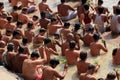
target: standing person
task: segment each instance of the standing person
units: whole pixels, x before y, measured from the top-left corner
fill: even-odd
[[[110,13],[108,9],[108,8],[103,6],[103,0],[98,0],[98,6],[95,7],[95,9],[96,13],[100,13],[98,11],[98,7],[103,7],[104,11],[103,9],[103,14],[109,14]]]
[[[90,45],[90,53],[92,56],[96,56],[100,55],[100,50],[103,50],[104,52],[108,52],[108,50],[106,46],[106,43],[104,41],[104,47],[102,44],[98,43],[98,41],[100,38],[99,34],[95,33],[93,36],[95,42],[92,42]]]
[[[84,73],[80,74],[79,80],[97,80],[97,78],[94,78],[96,77],[92,75],[97,72],[100,66],[90,65],[89,65],[86,73]]]
[[[42,64],[46,63],[47,59],[45,51],[45,50],[44,48],[43,53],[44,58],[40,59],[38,59],[39,57],[39,53],[35,52],[32,52],[31,56],[30,57],[30,58],[24,60],[22,68],[22,73],[25,80],[36,80],[40,80],[41,76],[41,74],[39,74],[38,70],[37,70],[39,66],[44,65]],[[39,78],[40,79],[38,79],[38,78]]]
[[[76,63],[78,75],[81,75],[79,74],[83,73],[87,72],[88,66],[91,64],[85,60],[87,60],[87,52],[83,51],[81,51],[80,54],[80,60],[76,62],[78,63]]]
[[[65,65],[64,69],[63,74],[61,74],[57,71],[54,69],[59,63],[59,61],[55,59],[51,59],[48,66],[45,66],[43,69],[42,79],[40,80],[56,80],[58,78],[61,80],[65,77],[67,71],[67,67]]]
[[[77,62],[79,55],[79,51],[78,53],[75,49],[76,43],[75,41],[71,41],[69,44],[69,49],[66,49],[65,52],[65,57],[67,61],[67,63],[71,65],[75,65]]]
[[[104,33],[105,31],[105,22],[107,21],[108,23],[107,16],[108,15],[104,14],[103,13],[104,8],[102,7],[98,7],[98,12],[95,16],[94,25],[95,23],[98,27],[98,31],[101,33]]]
[[[77,14],[77,10],[76,12],[75,9],[70,6],[66,4],[65,5],[65,0],[61,0],[61,5],[60,3],[57,7],[58,9],[58,13],[63,21],[65,21],[75,18]],[[69,10],[73,11],[69,13]]]
[[[46,18],[51,18],[53,13],[53,12],[50,8],[48,4],[46,4],[47,0],[41,0],[43,1],[39,3],[39,9],[40,13],[43,12],[46,14]]]
[[[114,14],[111,20],[111,27],[110,27],[113,34],[115,33],[119,34],[117,33],[120,33],[120,9],[118,7],[116,10],[116,14]]]

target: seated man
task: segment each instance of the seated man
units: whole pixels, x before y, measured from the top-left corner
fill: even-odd
[[[117,74],[113,72],[109,72],[107,75],[105,80],[115,80],[117,76],[118,78],[119,76],[115,75]],[[119,78],[117,79],[119,80]]]
[[[77,62],[79,56],[79,52],[75,51],[76,42],[75,41],[71,41],[69,44],[69,49],[66,49],[65,52],[65,57],[67,61],[67,63],[71,65],[75,65]]]
[[[76,9],[74,9],[70,6],[66,4],[65,5],[65,0],[61,0],[61,5],[60,3],[57,7],[58,9],[58,13],[63,21],[65,21],[75,18],[77,15],[77,11],[74,10]],[[69,10],[73,11],[74,12],[70,12],[69,14]]]
[[[120,53],[120,48],[115,48],[114,50],[113,48],[112,56],[113,60],[113,64],[118,65],[120,64],[120,59],[119,61]]]
[[[102,51],[107,52],[108,51],[106,45],[105,40],[104,43],[104,47],[102,44],[98,43],[98,41],[100,38],[99,34],[95,33],[93,36],[95,42],[92,42],[90,45],[90,52],[92,56],[96,56],[100,55],[100,50],[104,50]]]
[[[88,62],[86,62],[87,58],[87,52],[82,52],[84,51],[80,52],[80,60],[76,62],[78,63],[75,65],[77,65],[77,69],[78,75],[82,73],[83,73],[87,72],[88,66],[91,64]]]
[[[44,67],[43,70],[42,79],[40,80],[56,80],[58,78],[61,80],[65,77],[67,71],[67,67],[65,65],[64,70],[62,76],[60,73],[54,69],[59,63],[59,61],[55,59],[51,59],[49,65]]]
[[[41,74],[39,74],[39,73],[37,69],[39,69],[37,68],[41,66],[40,65],[44,64],[46,61],[47,60],[46,53],[43,53],[44,57],[43,59],[37,59],[39,58],[39,54],[36,52],[32,52],[31,57],[27,59],[24,60],[22,68],[22,73],[25,80],[40,80],[41,76]],[[44,50],[44,52],[45,52],[45,51]],[[40,79],[37,79],[38,78]]]
[[[89,65],[86,73],[84,73],[80,74],[80,75],[79,79],[82,80],[96,80],[98,79],[93,76],[93,75],[96,71],[97,73],[97,69],[98,70],[100,66],[90,65]]]

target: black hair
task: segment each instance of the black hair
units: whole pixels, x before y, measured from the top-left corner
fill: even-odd
[[[49,19],[52,21],[50,22],[53,22],[57,20],[54,18]]]
[[[94,27],[90,27],[89,26],[88,31],[94,31]]]
[[[27,24],[27,28],[31,29],[33,25],[33,24],[34,23],[30,22]]]
[[[13,10],[16,10],[14,11],[18,10],[18,7],[17,6],[13,6]]]
[[[65,3],[65,0],[61,0],[61,3]]]
[[[15,37],[15,36],[20,34],[21,33],[17,30],[16,29],[13,33],[13,37]]]
[[[22,40],[23,45],[24,44],[27,44],[28,43],[28,39],[24,37]]]
[[[12,33],[12,30],[10,29],[6,29],[6,33]]]
[[[80,54],[80,58],[83,62],[84,61],[87,59],[87,52],[83,51],[81,51]]]
[[[103,4],[103,0],[98,0],[98,3]]]
[[[38,20],[39,17],[37,15],[33,15],[33,19],[34,18]]]
[[[116,74],[112,72],[109,72],[107,75],[107,79],[109,79],[112,80],[110,79],[114,80],[116,78]]]
[[[46,13],[45,12],[41,12],[41,14],[40,12],[41,18],[45,18],[46,17]]]
[[[75,31],[78,31],[80,28],[80,24],[75,24],[74,27],[75,27]]]
[[[18,52],[20,53],[24,53],[24,48],[25,50],[24,46],[19,46]]]
[[[85,10],[89,10],[89,5],[85,4],[84,3],[84,8]]]
[[[81,0],[82,4],[85,4],[87,1],[88,0]]]
[[[23,22],[19,21],[15,24],[18,25],[16,26],[23,25]]]
[[[39,56],[40,58],[39,53],[35,52],[32,52],[31,57],[32,58],[37,57],[35,58],[39,58]]]
[[[49,38],[45,38],[44,40],[44,44],[47,44],[51,42],[51,39]]]
[[[98,80],[105,80],[102,78],[98,78]]]
[[[53,35],[56,36],[59,38],[60,38],[60,34],[56,33]]]
[[[14,49],[14,44],[12,43],[8,43],[7,48],[8,51],[13,51]]]
[[[7,20],[9,23],[12,19],[12,17],[10,16],[9,17],[8,15]]]
[[[42,28],[40,28],[39,33],[44,32],[46,32],[46,29]]]
[[[120,5],[120,0],[118,1],[118,5]]]
[[[102,14],[104,10],[104,8],[102,7],[98,7],[98,10],[99,14]]]
[[[116,14],[119,15],[120,13],[120,8],[116,8]]]
[[[70,23],[69,22],[65,22],[64,24],[64,28],[68,28],[70,25]]]
[[[91,63],[88,67],[88,70],[91,70],[96,68],[96,66],[92,64]]]
[[[93,36],[94,40],[97,41],[100,39],[100,35],[98,33],[94,33]]]
[[[51,67],[54,68],[54,66],[58,65],[60,63],[58,59],[51,59],[49,63],[50,63]]]
[[[113,56],[115,56],[117,52],[117,48],[115,48],[114,50],[113,48],[112,55]]]
[[[0,8],[5,4],[2,2],[0,2]]]
[[[21,9],[23,10],[21,11],[25,11],[29,10],[25,7]]]
[[[76,42],[74,41],[70,41],[69,45],[70,49],[71,49],[75,48],[76,44]]]

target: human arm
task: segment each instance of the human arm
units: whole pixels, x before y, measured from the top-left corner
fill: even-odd
[[[75,11],[75,9],[68,5],[69,9],[73,11]]]
[[[51,48],[49,48],[49,52],[55,55],[58,55],[58,53]]]
[[[102,45],[100,44],[99,43],[99,48],[106,52],[108,52],[108,49]]]

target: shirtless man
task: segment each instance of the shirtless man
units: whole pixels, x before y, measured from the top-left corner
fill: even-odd
[[[75,18],[77,14],[77,10],[76,12],[75,9],[74,9],[70,6],[66,4],[65,5],[65,0],[61,0],[61,5],[60,3],[57,7],[58,11],[59,16],[60,14],[61,19],[65,21]],[[73,11],[69,13],[69,10]]]
[[[69,49],[66,49],[65,52],[65,57],[67,61],[67,63],[71,65],[75,65],[76,64],[79,57],[79,52],[77,51],[75,51],[76,42],[75,41],[71,41],[69,44]]]
[[[11,5],[12,7],[17,6],[17,5],[19,1],[20,0],[11,0]]]
[[[25,36],[28,40],[29,43],[32,42],[33,38],[35,35],[36,34],[32,31],[33,27],[33,22],[32,24],[31,22],[27,24],[27,28],[24,32]]]
[[[14,51],[14,44],[12,43],[8,43],[7,47],[7,51],[3,53],[3,61],[5,65],[6,68],[10,70],[14,71],[13,65],[15,60],[14,60],[16,53]]]
[[[7,24],[7,20],[6,20],[8,15],[5,13],[3,13],[0,18],[0,22],[1,26],[0,24],[0,29],[4,29],[6,24]]]
[[[17,27],[13,24],[12,23],[13,19],[12,16],[8,16],[7,18],[7,22],[8,21],[6,25],[4,26],[6,30],[8,29],[12,31],[12,33],[15,29]]]
[[[97,66],[97,67],[94,65],[89,65],[86,73],[84,73],[80,74],[79,80],[96,80],[98,79],[94,77],[93,75],[96,71],[97,73],[97,69],[98,70],[100,66]]]
[[[27,15],[27,8],[23,8],[22,11],[18,16],[18,21],[20,21],[24,23],[25,24],[29,22],[30,20],[28,16]]]
[[[42,59],[37,59],[39,58],[39,54],[36,52],[32,52],[30,59],[29,58],[24,60],[22,68],[22,73],[25,80],[37,80],[37,79],[38,78],[39,78],[40,75],[40,78],[41,78],[41,74],[39,74],[40,72],[39,73],[37,69],[39,68],[37,67],[41,67],[39,66],[47,62],[45,61],[47,60],[45,50],[43,50],[44,53],[43,54],[44,58]],[[40,80],[40,79],[38,79],[38,80]]]
[[[57,70],[53,69],[59,64],[59,61],[55,59],[51,59],[49,65],[44,67],[43,69],[43,73],[42,78],[41,80],[56,80],[58,78],[61,80],[65,77],[67,71],[67,67],[65,65],[64,69],[63,74],[60,74]]]
[[[98,43],[98,41],[100,38],[99,34],[95,33],[93,36],[95,42],[92,42],[90,45],[90,52],[92,56],[96,56],[100,55],[100,50],[103,50],[104,52],[108,52],[108,50],[106,46],[106,43],[104,41],[104,47],[102,44]]]
[[[51,58],[51,54],[58,55],[59,55],[58,52],[55,51],[51,48],[46,47],[49,45],[50,45],[51,41],[51,39],[49,38],[45,38],[44,41],[44,45],[39,47],[39,52],[41,56],[41,58],[44,58],[43,54],[44,52],[43,51],[45,48],[45,52],[47,57],[47,62],[45,63],[49,63]]]
[[[100,13],[98,11],[98,7],[103,7],[104,8],[103,13],[104,14],[109,14],[110,13],[107,7],[102,6],[103,4],[103,0],[98,0],[98,6],[96,7],[95,8],[96,13]]]
[[[17,13],[18,7],[17,6],[13,6],[12,13],[11,11],[11,15],[13,18],[13,22],[16,22],[18,19],[18,11]]]
[[[38,47],[41,46],[41,45],[43,42],[45,38],[44,36],[46,31],[46,29],[42,28],[40,28],[39,33],[34,37],[33,41],[33,45],[34,47]]]
[[[42,2],[40,2],[38,8],[39,6],[39,11],[42,12],[44,12],[46,14],[46,18],[51,18],[53,13],[53,12],[50,8],[48,4],[46,4],[47,0],[42,0]]]
[[[5,50],[6,43],[4,41],[0,40],[0,65],[3,65],[2,55]]]
[[[53,19],[52,17],[51,22],[47,27],[47,32],[49,36],[54,35],[57,31],[59,28],[63,28],[63,25],[57,23],[59,22],[54,18]]]
[[[83,73],[87,72],[88,66],[91,64],[85,60],[87,60],[87,52],[81,51],[80,54],[80,59],[81,60],[77,61],[76,66],[77,64],[77,70],[79,76],[82,72]]]
[[[120,25],[119,27],[120,23],[120,8],[117,8],[116,10],[116,14],[112,16],[111,22],[111,26],[110,27],[113,35],[114,34],[118,33],[116,34],[120,33]]]
[[[118,65],[120,64],[120,59],[119,61],[120,53],[120,48],[115,48],[114,50],[113,48],[112,56],[113,60],[113,64]]]
[[[43,28],[47,29],[47,27],[50,22],[50,20],[46,18],[45,12],[41,12],[40,15],[41,13],[41,19],[39,21],[41,28]]]
[[[16,55],[15,54],[15,59],[13,60],[15,60],[13,65],[14,67],[15,72],[20,73],[22,73],[22,68],[23,62],[24,60],[29,58],[28,54],[23,51],[25,51],[25,47],[24,46],[20,46]]]
[[[36,9],[34,1],[28,0],[20,0],[21,2],[21,6],[22,8],[25,7],[29,10],[27,10],[28,13],[32,13],[32,12],[36,11]]]

